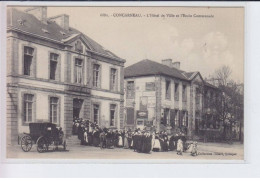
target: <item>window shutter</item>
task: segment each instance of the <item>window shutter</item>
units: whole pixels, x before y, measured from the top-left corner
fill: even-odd
[[[110,75],[110,90],[112,90],[112,69],[110,67],[109,77]]]
[[[183,126],[182,125],[183,113],[183,111],[179,111],[179,127]]]
[[[165,126],[167,122],[167,118],[166,109],[164,109],[164,115],[163,119],[163,123]]]
[[[98,87],[101,88],[101,65],[99,65],[99,67],[98,71],[99,69],[98,74]]]
[[[116,72],[115,83],[115,91],[118,91],[118,70],[116,68]]]
[[[175,127],[175,118],[176,114],[175,116],[175,111],[176,110],[172,109],[170,111],[170,125],[173,127]]]
[[[188,111],[186,111],[186,125],[188,128]]]
[[[169,85],[168,89],[169,99],[171,99],[171,81],[169,81]]]
[[[74,83],[78,82],[77,81],[77,72],[76,67],[77,69],[76,62],[77,60],[75,58],[74,63]]]
[[[25,123],[26,122],[25,117],[26,113],[25,115],[26,108],[25,101],[25,94],[23,94],[22,97],[22,101],[23,109],[22,113],[23,123]]]

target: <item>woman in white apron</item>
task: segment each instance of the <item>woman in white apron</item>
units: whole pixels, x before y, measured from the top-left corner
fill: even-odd
[[[123,143],[121,131],[119,131],[119,140],[118,145],[119,147],[123,147]]]
[[[129,148],[128,137],[128,133],[129,135],[128,130],[125,134],[124,143],[124,148],[127,149]]]
[[[160,151],[161,149],[160,140],[159,142],[159,137],[158,133],[156,133],[153,146],[153,151]]]
[[[84,140],[86,146],[88,143],[88,139],[87,128],[85,128],[84,135]]]

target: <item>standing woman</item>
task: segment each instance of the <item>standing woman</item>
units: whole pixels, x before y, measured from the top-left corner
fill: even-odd
[[[84,145],[84,135],[85,129],[83,124],[81,123],[78,129],[78,138],[81,142],[79,143],[82,145]]]
[[[95,129],[93,133],[93,145],[96,147],[100,146],[99,145],[100,140],[99,137],[99,133],[100,135],[99,130],[100,129],[96,128]]]
[[[137,130],[134,131],[136,132],[134,132],[132,137],[133,143],[133,148],[135,152],[137,149]]]
[[[132,135],[131,128],[128,133],[128,142],[129,148],[132,148]]]
[[[92,145],[93,143],[93,126],[92,128],[93,124],[90,124],[89,128],[88,137],[89,145]]]
[[[168,149],[168,136],[165,130],[163,135],[164,145],[164,151],[166,151],[167,153]]]
[[[85,128],[84,135],[84,145],[88,145],[88,134],[87,136],[88,132],[87,134],[87,128]]]
[[[124,140],[125,142],[125,131],[124,129],[121,133],[123,144],[123,148],[125,144]]]
[[[162,151],[166,150],[165,149],[163,136],[163,132],[161,131],[159,135],[159,139],[161,150]]]
[[[125,134],[124,141],[124,148],[127,149],[129,148],[129,142],[128,141],[129,133],[128,130]]]
[[[152,151],[155,143],[155,131],[153,131],[151,137],[151,149]]]
[[[123,140],[121,131],[119,131],[118,135],[119,134],[118,148],[119,146],[120,148],[123,147]]]
[[[160,133],[156,132],[155,137],[153,148],[153,151],[160,151],[161,149],[161,147],[159,139],[159,134]]]

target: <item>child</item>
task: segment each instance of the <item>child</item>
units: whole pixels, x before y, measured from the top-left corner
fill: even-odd
[[[193,142],[192,146],[191,155],[192,156],[197,156],[198,155],[197,150],[197,142]]]
[[[178,155],[182,155],[183,149],[183,141],[180,139],[178,139],[177,144],[177,153]]]

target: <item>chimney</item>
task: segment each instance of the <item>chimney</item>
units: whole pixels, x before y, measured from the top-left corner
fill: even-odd
[[[34,7],[26,9],[25,12],[26,12],[33,15],[39,20],[43,22],[45,24],[47,24],[47,7],[45,6],[36,6],[38,7]]]
[[[173,62],[172,64],[172,68],[173,67],[177,69],[180,70],[180,62],[178,60],[177,62]]]
[[[173,67],[172,64],[172,59],[164,59],[163,61],[162,59],[162,64],[167,66],[171,68]]]
[[[66,14],[62,14],[54,17],[49,18],[49,20],[50,20],[57,23],[59,26],[66,30],[69,30],[69,16]]]

